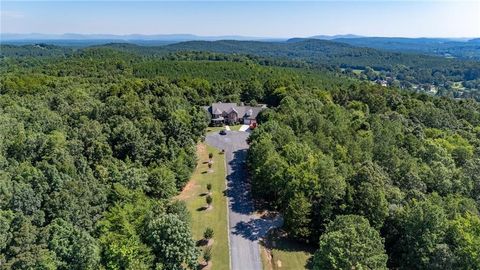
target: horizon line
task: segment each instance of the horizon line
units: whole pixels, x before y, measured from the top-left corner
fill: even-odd
[[[124,34],[102,33],[88,33],[72,32],[56,33],[34,32],[28,32],[24,33],[16,32],[0,32],[0,35],[40,35],[61,36],[65,35],[94,36],[115,36],[119,37],[138,36],[152,37],[155,36],[182,36],[205,37],[211,38],[220,37],[239,37],[244,38],[267,39],[281,39],[304,38],[310,38],[318,36],[330,37],[341,36],[356,36],[353,38],[415,38],[422,39],[420,38],[435,39],[471,39],[480,38],[480,36],[404,36],[394,35],[390,36],[380,35],[366,35],[349,33],[327,34],[317,34],[305,36],[291,36],[287,37],[283,36],[273,36],[265,35],[265,36],[238,34],[229,34],[207,35],[203,35],[188,33],[158,33],[152,34],[132,33]],[[67,39],[73,39],[72,37]]]

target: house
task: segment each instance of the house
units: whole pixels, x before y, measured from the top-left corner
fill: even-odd
[[[220,103],[214,103],[210,106],[206,106],[204,107],[209,113],[211,117],[211,121],[212,125],[235,124],[242,124],[249,125],[256,124],[257,120],[256,119],[260,111],[266,108],[266,105],[262,104],[255,106],[246,106],[242,104],[239,105],[235,103]]]
[[[380,85],[384,87],[388,86],[388,82],[387,80],[383,80],[377,79],[375,82]]]

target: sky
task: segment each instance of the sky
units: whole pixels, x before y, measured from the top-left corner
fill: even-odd
[[[435,0],[369,1],[354,0],[348,1],[301,1],[293,0],[275,1],[271,0],[257,1],[248,0],[237,1],[140,1],[9,1],[0,0],[0,33],[43,33],[54,34],[69,33],[92,34],[192,34],[206,36],[231,35],[239,35],[255,37],[306,37],[316,35],[355,34],[369,36],[424,37],[480,37],[480,0],[469,1]]]

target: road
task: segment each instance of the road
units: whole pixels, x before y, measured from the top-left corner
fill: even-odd
[[[217,133],[209,133],[206,137],[206,143],[219,149],[224,149],[225,153],[227,172],[227,192],[229,212],[228,216],[229,220],[229,238],[231,262],[231,270],[262,270],[262,265],[258,240],[264,236],[271,228],[281,226],[281,218],[269,219],[264,219],[254,215],[254,207],[249,186],[247,182],[247,174],[245,164],[248,146],[246,140],[249,134],[248,132],[234,131],[227,131],[227,135],[220,135]]]

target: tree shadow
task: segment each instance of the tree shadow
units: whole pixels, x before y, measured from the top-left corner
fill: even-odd
[[[312,270],[313,268],[313,257],[314,259],[313,254],[307,261],[305,265],[305,269]]]
[[[253,218],[246,222],[243,221],[236,224],[232,231],[232,234],[242,236],[242,237],[252,241],[256,241],[264,238],[267,234],[272,228],[276,228],[282,226],[283,222],[282,217],[277,216],[273,218]]]
[[[204,239],[199,239],[201,240],[196,241],[196,246],[198,247],[202,246],[206,246],[208,244],[208,240]]]
[[[207,210],[207,207],[205,206],[203,206],[198,208],[197,207],[196,211],[203,211]]]
[[[207,171],[202,171],[201,174],[207,174],[209,172]]]
[[[247,149],[242,149],[236,151],[232,153],[232,159],[229,163],[231,170],[230,174],[227,177],[228,182],[227,187],[227,195],[230,200],[230,204],[232,211],[243,214],[248,214],[253,213],[254,209],[250,192],[250,185],[247,180],[247,174],[245,162],[246,161]]]
[[[311,244],[306,243],[290,238],[284,230],[280,228],[270,230],[267,235],[261,243],[263,245],[268,249],[272,249],[279,250],[283,252],[303,252],[311,254],[312,256],[309,257],[305,264],[305,269],[313,269],[313,255],[315,251],[317,247]]]
[[[201,197],[203,197],[209,194],[206,192],[204,192],[198,195]]]

